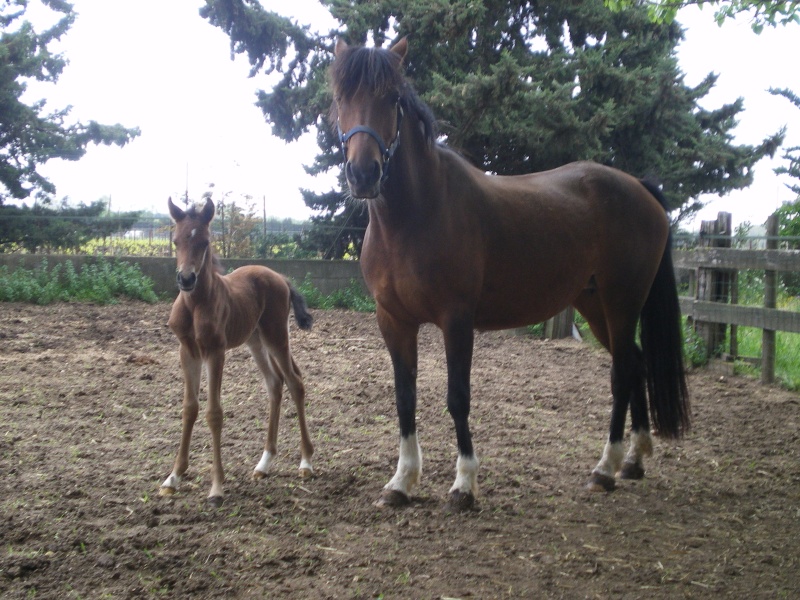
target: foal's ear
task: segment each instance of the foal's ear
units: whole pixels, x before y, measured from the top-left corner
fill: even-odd
[[[205,206],[203,208],[200,214],[202,220],[206,223],[210,223],[214,216],[215,212],[215,206],[211,198],[207,197]]]
[[[390,51],[396,54],[400,57],[401,62],[405,59],[408,49],[408,38],[409,37],[405,36],[396,43],[390,47]]]
[[[186,214],[182,209],[176,206],[172,201],[170,196],[168,199],[168,206],[170,215],[175,222],[178,222],[185,218]]]
[[[334,51],[334,57],[338,57],[347,50],[349,46],[342,37],[337,38],[337,39]]]

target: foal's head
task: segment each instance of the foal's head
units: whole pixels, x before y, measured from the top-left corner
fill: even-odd
[[[335,46],[335,58],[330,71],[332,89],[334,97],[331,118],[336,122],[345,160],[345,174],[352,196],[359,198],[374,198],[378,196],[382,182],[386,177],[389,162],[398,144],[403,112],[400,101],[407,88],[401,67],[407,51],[407,40],[403,38],[388,50],[377,48],[351,47],[340,38]]]
[[[206,204],[198,211],[194,206],[185,211],[175,205],[170,198],[168,202],[170,214],[175,223],[174,240],[177,258],[177,273],[176,278],[178,286],[182,291],[189,292],[193,291],[197,282],[197,278],[206,261],[212,261],[212,251],[210,247],[210,230],[209,225],[214,216],[215,210],[214,204],[211,199],[207,197]]]

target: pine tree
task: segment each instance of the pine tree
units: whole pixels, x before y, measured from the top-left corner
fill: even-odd
[[[676,222],[692,215],[701,208],[700,194],[724,194],[752,183],[754,163],[778,149],[784,132],[769,135],[757,146],[732,144],[733,131],[743,106],[741,98],[714,110],[701,109],[698,103],[712,88],[717,78],[711,73],[695,88],[685,85],[674,51],[683,34],[679,23],[652,23],[645,8],[635,7],[614,14],[599,0],[579,2],[543,2],[484,0],[321,0],[343,26],[341,34],[349,43],[384,45],[402,35],[411,36],[406,74],[440,121],[443,138],[483,169],[503,175],[545,170],[574,160],[591,159],[662,183]],[[276,135],[288,141],[316,126],[321,153],[308,171],[311,175],[340,166],[341,152],[326,115],[331,100],[326,85],[326,69],[331,60],[336,32],[315,37],[289,20],[263,10],[257,0],[207,0],[201,14],[230,34],[232,52],[247,52],[254,74],[265,66],[285,74],[272,91],[259,93],[259,104]],[[307,205],[321,212],[316,218],[319,249],[334,258],[340,254],[342,237],[355,248],[361,248],[357,231],[338,232],[334,225],[360,226],[367,218],[358,206],[348,206],[342,190],[320,195],[303,193]]]

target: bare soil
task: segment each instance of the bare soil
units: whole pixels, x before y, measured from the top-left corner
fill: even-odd
[[[800,598],[800,408],[797,395],[713,370],[690,374],[695,429],[680,443],[658,441],[644,481],[622,482],[612,494],[590,494],[582,486],[602,451],[610,407],[608,356],[600,350],[572,341],[544,341],[502,332],[477,335],[473,372],[472,430],[481,466],[478,509],[461,515],[441,511],[455,470],[456,449],[451,421],[444,406],[445,370],[441,337],[435,328],[423,328],[420,349],[418,426],[425,459],[423,480],[407,509],[378,509],[372,505],[395,469],[398,445],[391,367],[372,314],[317,310],[312,332],[292,331],[294,354],[308,385],[308,418],[316,446],[314,479],[298,479],[299,439],[292,404],[285,400],[279,442],[279,460],[266,480],[250,480],[265,437],[266,403],[257,371],[245,349],[230,351],[223,384],[226,499],[220,510],[207,506],[210,457],[208,428],[200,421],[195,429],[189,477],[171,500],[158,497],[159,483],[169,474],[179,438],[182,389],[176,342],[165,325],[170,306],[127,302],[107,307],[71,303],[45,307],[0,304],[0,598],[252,598],[708,598]]]

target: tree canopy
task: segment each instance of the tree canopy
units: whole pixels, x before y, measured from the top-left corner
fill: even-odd
[[[601,0],[577,2],[544,2],[485,0],[320,0],[342,25],[339,31],[316,35],[287,18],[263,9],[258,0],[207,0],[200,14],[231,37],[231,52],[247,55],[254,75],[263,70],[282,73],[282,79],[271,90],[258,92],[257,102],[276,135],[288,141],[315,127],[321,152],[307,170],[311,175],[340,167],[341,150],[326,117],[331,100],[325,75],[338,34],[349,42],[382,45],[404,34],[411,37],[406,73],[439,120],[444,142],[460,151],[482,169],[503,175],[545,170],[574,160],[589,159],[616,167],[640,177],[652,177],[661,182],[676,221],[691,216],[702,207],[701,194],[721,194],[750,185],[755,162],[773,154],[782,142],[783,131],[768,135],[758,146],[732,144],[737,115],[743,110],[742,98],[711,110],[697,104],[714,86],[717,75],[709,74],[698,86],[687,86],[674,51],[683,34],[679,23],[653,23],[646,8],[637,5],[619,13],[608,10]],[[330,258],[360,248],[361,232],[367,218],[362,206],[347,206],[343,187],[325,194],[303,193],[306,204],[317,211],[315,243]]]
[[[785,25],[792,22],[800,23],[800,0],[783,1],[763,0],[647,0],[604,0],[604,4],[612,10],[618,11],[628,9],[635,5],[643,5],[647,7],[649,15],[654,22],[672,22],[675,18],[679,9],[691,5],[695,5],[702,9],[705,5],[711,6],[715,8],[714,18],[720,25],[727,19],[732,19],[740,15],[747,15],[751,20],[751,27],[756,33],[760,33],[765,26]]]
[[[61,0],[39,0],[61,16],[56,24],[42,32],[37,32],[25,17],[29,2],[25,0],[0,0],[0,206],[10,199],[24,200],[32,195],[39,199],[51,202],[56,191],[54,185],[38,172],[40,165],[54,158],[76,161],[84,155],[90,143],[122,146],[139,134],[138,128],[126,128],[119,124],[105,125],[92,120],[87,123],[68,123],[70,106],[47,113],[46,100],[39,100],[27,105],[22,99],[31,80],[56,83],[67,63],[65,57],[51,51],[50,46],[68,32],[76,16],[72,4]]]

